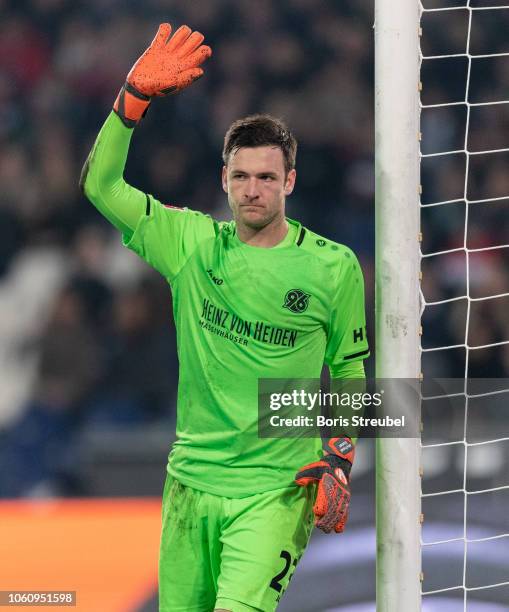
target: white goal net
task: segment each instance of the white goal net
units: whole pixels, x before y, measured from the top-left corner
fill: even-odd
[[[422,330],[421,351],[424,380],[422,410],[422,501],[423,525],[422,532],[423,610],[503,611],[509,609],[509,175],[509,0],[423,0],[421,8],[421,128]],[[434,378],[449,379],[429,390],[425,382]]]

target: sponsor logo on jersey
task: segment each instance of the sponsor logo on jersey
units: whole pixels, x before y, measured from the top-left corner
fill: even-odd
[[[228,339],[239,344],[248,345],[248,339],[252,339],[267,344],[279,346],[294,347],[296,343],[298,334],[296,330],[278,327],[267,323],[263,321],[249,321],[243,319],[236,314],[215,305],[209,299],[203,298],[203,306],[199,323],[202,328],[221,337]]]
[[[220,278],[215,276],[212,269],[207,269],[207,271],[206,271],[208,275],[215,284],[219,286],[220,285],[222,285],[224,281]]]
[[[287,308],[289,310],[294,313],[303,313],[307,309],[309,304],[310,294],[307,293],[300,289],[290,289],[286,294],[284,300],[283,308]]]
[[[324,247],[326,245],[326,241],[322,239],[318,239],[317,238],[316,243],[319,247]]]
[[[353,342],[356,343],[360,341],[362,342],[365,338],[366,332],[366,327],[362,328],[361,326],[360,328],[354,329],[353,332]]]

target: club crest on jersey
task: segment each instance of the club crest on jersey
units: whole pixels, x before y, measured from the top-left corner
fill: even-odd
[[[283,307],[288,309],[294,313],[303,313],[308,307],[309,303],[310,295],[299,289],[292,289],[287,292],[285,296]]]

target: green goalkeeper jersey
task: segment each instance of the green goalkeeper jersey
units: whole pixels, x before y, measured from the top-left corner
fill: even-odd
[[[169,455],[168,472],[184,484],[214,494],[230,497],[241,497],[291,485],[296,471],[304,464],[318,458],[321,453],[321,440],[310,438],[262,438],[258,436],[258,379],[263,378],[319,378],[323,363],[329,365],[332,377],[339,375],[345,365],[368,357],[365,327],[363,272],[351,249],[319,236],[288,218],[289,230],[285,239],[273,248],[254,247],[242,242],[237,235],[235,222],[217,222],[209,216],[192,210],[165,206],[152,196],[145,195],[144,208],[135,228],[129,229],[117,223],[124,231],[124,243],[165,277],[171,287],[179,358],[179,380],[177,410],[177,439]],[[113,130],[110,140],[121,139],[120,131],[131,132],[111,116],[91,154],[89,174],[101,174],[101,159],[123,152],[117,147],[106,148],[101,142]],[[94,189],[92,176],[87,194],[100,209],[106,207],[99,190]],[[129,186],[122,182],[125,198],[129,197]],[[124,165],[130,136],[126,136]]]

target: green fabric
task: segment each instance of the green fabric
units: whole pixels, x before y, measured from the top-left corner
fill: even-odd
[[[111,112],[99,133],[93,148],[85,164],[82,175],[82,180],[84,192],[90,200],[103,215],[124,234],[129,235],[134,231],[141,217],[145,214],[147,201],[146,194],[126,183],[123,178],[123,174],[133,130],[126,127],[115,113]]]
[[[254,247],[243,243],[237,237],[234,222],[218,224],[209,217],[198,212],[167,208],[152,198],[150,215],[142,217],[134,234],[125,244],[162,273],[171,284],[180,363],[178,399],[177,440],[170,455],[168,472],[189,486],[217,494],[241,497],[290,485],[299,466],[320,457],[321,441],[311,439],[259,439],[257,428],[257,387],[259,378],[319,378],[324,360],[334,370],[350,362],[349,357],[367,351],[366,338],[355,343],[354,332],[365,326],[362,274],[356,258],[348,248],[331,242],[321,247],[321,238],[308,230],[300,246],[296,240],[301,232],[300,224],[290,220],[294,241],[271,249]],[[299,290],[310,296],[307,307],[302,313],[283,307],[291,290]]]
[[[289,232],[280,244],[272,248],[253,247],[238,239],[234,222],[218,223],[208,216],[191,210],[168,207],[125,184],[121,176],[131,133],[113,113],[102,129],[91,158],[85,190],[99,209],[119,227],[124,225],[124,243],[163,275],[171,285],[180,365],[177,410],[177,438],[169,457],[168,472],[186,485],[215,494],[238,498],[291,485],[299,468],[321,456],[321,441],[317,439],[262,439],[258,437],[257,391],[259,378],[319,378],[324,361],[329,366],[332,376],[342,375],[368,354],[365,332],[364,294],[362,272],[355,256],[350,249],[303,229],[299,223],[289,219]],[[114,163],[115,154],[122,160]]]
[[[336,366],[333,378],[350,379],[365,378],[364,364],[362,360],[355,361],[344,361]]]
[[[293,487],[262,493],[239,499],[216,496],[184,486],[168,475],[163,494],[162,531],[159,565],[159,612],[209,612],[215,608],[222,608],[236,612],[258,611],[271,612],[275,609],[306,546],[313,526],[314,489],[310,487]]]

